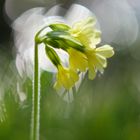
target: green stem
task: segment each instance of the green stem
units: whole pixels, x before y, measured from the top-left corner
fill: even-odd
[[[31,140],[39,140],[39,135],[40,119],[40,86],[39,88],[40,84],[39,70],[38,55],[38,45],[39,44],[35,43],[34,54],[34,70],[33,85],[33,92],[32,107],[32,118],[31,133]]]

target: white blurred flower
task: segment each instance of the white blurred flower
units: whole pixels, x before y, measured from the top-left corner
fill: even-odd
[[[115,45],[118,50],[124,49],[126,47],[130,47],[134,45],[131,45],[135,42],[138,37],[139,26],[138,25],[138,20],[137,18],[134,10],[128,2],[127,0],[93,0],[95,1],[90,0],[88,1],[92,1],[89,3],[91,4],[87,3],[87,7],[93,12],[96,14],[98,21],[100,24],[101,29],[102,33],[102,41],[103,41],[110,44],[111,43]],[[82,4],[83,0],[78,0],[80,4],[81,2]],[[134,4],[140,4],[135,0]]]
[[[20,75],[23,76],[23,74],[27,74],[30,78],[32,76],[33,72],[33,68],[34,50],[34,37],[37,32],[43,27],[53,22],[60,21],[64,21],[63,19],[57,16],[58,17],[51,16],[53,17],[47,17],[43,15],[44,9],[45,8],[34,8],[30,10],[29,10],[23,14],[17,19],[15,20],[13,24],[14,34],[14,40],[17,54],[16,59],[16,65]],[[46,70],[52,72],[56,72],[56,68],[55,67],[50,61],[48,57],[46,57],[44,46],[41,44],[39,47],[39,64],[41,69]],[[62,60],[62,62],[65,66],[68,61],[68,54],[61,50],[57,50],[58,54]]]
[[[66,16],[66,18],[71,25],[74,20],[74,22],[91,14],[91,15],[95,14],[99,23],[102,33],[102,41],[107,43],[108,44],[112,43],[111,44],[116,47],[116,49],[120,50],[126,48],[124,47],[129,47],[133,46],[133,44],[139,37],[139,24],[138,20],[139,17],[137,16],[133,7],[138,8],[140,7],[139,1],[137,0],[111,0],[78,0],[75,2],[83,6],[81,6],[74,4],[71,7],[67,12]],[[51,11],[51,15],[55,15],[58,11],[59,4],[50,9],[49,11]],[[86,9],[84,12],[83,8],[87,9],[88,7],[89,14]]]
[[[14,21],[13,26],[12,25],[14,32],[14,38],[15,48],[17,53],[16,58],[16,66],[20,75],[23,76],[25,73],[27,76],[32,78],[33,74],[33,70],[34,50],[34,37],[37,32],[43,27],[51,23],[58,22],[56,21],[65,22],[69,24],[73,24],[76,20],[80,20],[89,16],[93,15],[88,9],[80,5],[74,4],[76,5],[73,5],[69,12],[67,14],[65,18],[59,17],[61,16],[56,16],[57,12],[57,10],[61,7],[57,6],[50,9],[45,15],[45,8],[34,8],[29,10],[24,13]],[[39,63],[40,69],[49,71],[55,73],[57,69],[55,67],[50,61],[48,57],[46,56],[43,44],[42,43],[39,47]],[[68,54],[62,50],[60,49],[55,50],[58,54],[63,64],[63,65],[67,66],[68,64]],[[64,99],[64,100],[69,101],[73,101],[72,88],[69,92],[69,94],[65,94]],[[81,76],[80,74],[80,79],[76,84],[76,89],[77,91],[79,87],[84,76],[84,74],[82,74]],[[63,94],[64,90],[62,90],[58,93],[61,95]],[[80,11],[79,13],[77,10],[78,8]]]
[[[90,10],[96,15],[101,26],[102,34],[102,38],[104,42],[109,43],[116,44],[117,48],[120,49],[125,46],[130,47],[135,41],[139,39],[140,34],[139,33],[139,21],[138,21],[140,17],[139,12],[140,3],[139,0],[76,0],[76,4],[77,3],[86,7]],[[61,1],[54,0],[48,1],[50,0],[43,0],[39,1],[35,0],[26,0],[22,1],[16,0],[6,0],[5,5],[5,10],[8,17],[12,20],[14,19],[26,10],[32,7],[39,6],[45,6],[46,11],[48,11],[48,9],[54,5],[57,5],[52,8],[51,13],[53,15],[57,15],[58,11],[58,7],[57,3],[60,3]],[[82,8],[76,7],[74,5],[74,10],[68,10],[68,14],[73,14],[74,18],[71,16],[70,18],[77,21],[81,15],[81,17],[84,17],[87,13],[80,9]],[[62,9],[62,11],[66,11],[68,9]],[[78,13],[80,16],[77,17]],[[51,16],[50,14],[47,15]]]

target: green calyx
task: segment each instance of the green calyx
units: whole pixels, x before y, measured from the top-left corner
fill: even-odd
[[[42,32],[43,31],[50,26],[46,26],[44,27],[37,32],[35,36],[35,42],[36,44],[40,44],[46,39],[46,35],[40,36],[40,35]]]
[[[70,30],[70,27],[68,25],[61,23],[53,23],[55,24],[50,24],[49,27],[54,31],[66,31]]]
[[[80,41],[73,37],[72,37],[70,33],[69,32],[70,29],[72,28],[67,25],[62,23],[53,23],[55,24],[51,24],[47,26],[46,26],[37,32],[36,36],[35,37],[35,42],[38,44],[44,43],[45,45],[49,45],[53,48],[60,48],[64,50],[65,51],[67,51],[67,49],[72,48],[82,52],[84,52],[85,47],[79,42]],[[53,30],[48,32],[47,32],[43,35],[41,37],[42,30],[43,32],[46,28],[50,28]]]
[[[46,54],[53,64],[57,67],[59,66],[57,65],[61,65],[61,61],[59,57],[53,48],[52,48],[48,45],[46,45],[45,48]]]
[[[57,42],[59,44],[59,48],[65,49],[64,50],[69,48],[73,48],[82,52],[83,52],[85,47],[76,39],[69,34],[68,32],[64,31],[51,31],[47,33],[47,37],[52,39],[52,40]]]

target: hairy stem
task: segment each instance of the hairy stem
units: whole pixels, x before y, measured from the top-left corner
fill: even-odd
[[[34,69],[33,84],[33,91],[32,106],[32,117],[31,132],[31,140],[39,140],[39,135],[40,119],[40,82],[39,84],[40,80],[39,71],[38,54],[38,45],[39,44],[35,43],[34,54]]]

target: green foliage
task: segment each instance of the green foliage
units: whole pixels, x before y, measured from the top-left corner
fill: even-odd
[[[139,121],[140,112],[139,95],[139,91],[134,81],[139,75],[140,66],[138,64],[139,62],[135,60],[127,54],[122,53],[115,57],[103,76],[99,76],[93,81],[88,81],[87,77],[76,95],[75,99],[72,103],[68,103],[62,100],[62,98],[57,94],[53,88],[53,75],[47,72],[43,72],[41,76],[41,136],[40,140],[88,140],[139,140],[140,136],[139,132],[140,130]],[[15,96],[15,91],[13,86],[8,88],[4,95],[3,101],[5,105],[6,111],[6,116],[5,121],[0,123],[0,140],[29,140],[29,139],[31,112],[32,85],[32,81],[29,79],[22,81],[22,90],[27,94],[27,98],[24,102],[20,102]]]

